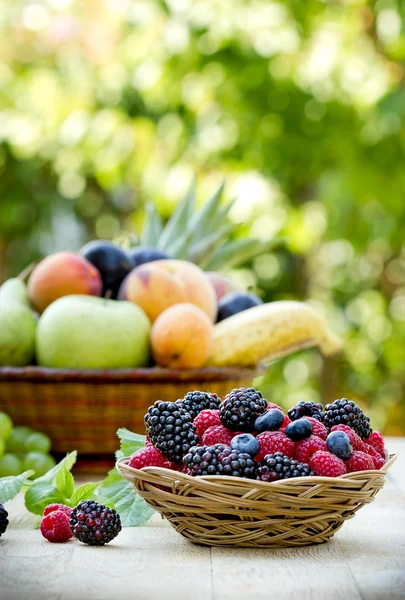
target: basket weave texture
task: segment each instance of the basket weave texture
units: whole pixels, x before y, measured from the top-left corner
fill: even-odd
[[[63,453],[76,449],[80,454],[112,454],[118,447],[117,428],[124,427],[138,433],[144,433],[144,416],[148,409],[156,400],[173,401],[183,397],[188,391],[196,389],[213,392],[223,397],[235,387],[250,387],[254,378],[262,369],[230,368],[209,368],[182,370],[155,368],[124,370],[66,370],[35,367],[15,368],[5,367],[0,369],[0,410],[8,413],[17,425],[25,425],[48,434],[52,438],[52,451]]]
[[[393,455],[382,469],[350,473],[337,478],[321,477],[303,477],[269,483],[233,477],[219,476],[194,477],[160,467],[148,467],[138,470],[128,466],[129,457],[117,461],[117,469],[132,485],[151,507],[161,513],[179,533],[194,543],[209,546],[268,548],[294,547],[326,542],[339,530],[345,520],[352,518],[361,507],[370,502],[384,485],[387,471],[396,459],[397,455]]]

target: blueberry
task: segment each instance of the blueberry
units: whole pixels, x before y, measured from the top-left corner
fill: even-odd
[[[312,423],[305,418],[301,418],[287,425],[285,430],[285,434],[294,442],[302,440],[309,437],[312,433]]]
[[[263,301],[259,297],[252,293],[234,292],[230,292],[226,294],[219,300],[218,307],[217,321],[221,321],[233,315],[263,303]]]
[[[235,436],[231,441],[230,445],[233,450],[237,450],[244,453],[247,453],[252,456],[256,456],[260,449],[260,443],[253,435],[248,433],[244,433]]]
[[[276,409],[270,409],[261,415],[257,418],[254,424],[254,429],[257,433],[261,433],[265,431],[274,431],[279,429],[284,421],[284,415],[280,410]]]
[[[332,431],[328,436],[326,441],[329,451],[337,456],[343,460],[348,460],[352,454],[353,448],[350,439],[346,433],[342,431]]]

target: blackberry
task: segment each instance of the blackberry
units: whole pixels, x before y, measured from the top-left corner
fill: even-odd
[[[218,475],[241,477],[251,479],[256,479],[257,475],[257,464],[251,455],[228,447],[222,444],[216,444],[212,446],[197,446],[190,449],[189,453],[186,454],[183,461],[187,468],[189,474],[193,476]]]
[[[266,481],[270,482],[278,480],[306,476],[313,476],[314,474],[309,465],[305,463],[301,463],[296,460],[291,459],[280,452],[274,452],[276,453],[266,455],[258,465],[258,479],[262,481]]]
[[[320,403],[301,401],[293,407],[288,411],[288,415],[291,421],[294,421],[303,417],[308,416],[312,417],[320,421],[322,420],[323,412],[323,405]]]
[[[371,435],[372,431],[370,424],[370,418],[364,414],[358,405],[346,398],[339,399],[341,400],[336,400],[331,404],[326,405],[323,418],[323,422],[326,427],[330,431],[333,426],[341,424],[348,425],[358,434],[361,439],[366,439]]]
[[[79,503],[72,511],[70,519],[70,527],[74,536],[82,542],[91,545],[103,545],[108,543],[116,537],[121,530],[121,521],[119,516],[116,511],[105,506],[97,503],[92,500],[87,500]]]
[[[0,505],[0,536],[5,533],[6,530],[9,523],[8,518],[7,520],[8,514],[8,513],[1,503]]]
[[[188,412],[191,416],[193,421],[201,411],[209,409],[212,410],[218,410],[221,403],[221,399],[217,395],[195,390],[197,391],[188,392],[184,398],[176,401],[176,404]]]
[[[261,393],[253,388],[239,388],[231,391],[225,398],[219,409],[219,416],[222,423],[225,427],[232,431],[248,432],[253,431],[257,417],[265,412],[267,407],[267,401],[263,398]]]
[[[191,415],[183,408],[174,402],[165,402],[158,400],[153,406],[149,407],[148,412],[144,417],[147,433],[151,442],[170,461],[179,464],[181,463],[184,455],[188,453],[189,449],[199,443],[199,439],[196,433],[196,429],[192,421]]]

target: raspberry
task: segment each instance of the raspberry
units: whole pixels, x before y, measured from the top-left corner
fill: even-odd
[[[284,415],[284,410],[278,405],[274,403],[268,402],[267,409],[268,410],[273,409],[277,409],[281,411]]]
[[[326,451],[316,451],[310,459],[310,466],[315,475],[330,477],[338,477],[346,473],[346,467],[344,462],[336,456]]]
[[[362,451],[354,450],[350,458],[346,462],[346,467],[348,473],[359,471],[368,470],[374,470],[374,465],[372,457]]]
[[[238,435],[238,432],[232,432],[226,428],[222,424],[212,427],[208,428],[203,435],[202,440],[202,444],[208,446],[212,446],[216,444],[222,444],[229,447],[231,441],[235,435]]]
[[[164,467],[168,468],[169,462],[162,454],[158,449],[153,446],[147,446],[137,451],[132,455],[128,464],[132,467],[138,469],[148,466],[153,466]]]
[[[68,517],[70,520],[71,511],[72,513],[72,508],[62,504],[49,504],[44,510],[43,516],[45,517],[46,516],[53,512],[58,511],[58,510],[64,512]]]
[[[342,431],[347,434],[351,442],[352,446],[354,450],[359,450],[363,451],[364,443],[360,437],[350,426],[342,424],[332,426],[331,431]]]
[[[40,526],[40,530],[42,534],[49,542],[56,543],[60,543],[68,541],[73,535],[70,526],[69,518],[64,510],[56,510],[43,517]]]
[[[208,428],[216,426],[222,424],[219,415],[219,410],[207,409],[200,412],[194,420],[193,422],[197,432],[198,437],[201,439],[204,433]]]
[[[373,460],[374,468],[378,470],[385,464],[385,459],[381,457],[381,456],[376,449],[369,445],[365,443],[364,442],[364,447],[363,452],[364,452],[370,456],[371,456],[372,460]]]
[[[284,420],[279,430],[278,431],[284,432],[286,427],[292,422],[288,416],[284,416]]]
[[[258,435],[256,439],[260,442],[260,450],[255,459],[258,463],[267,455],[279,452],[291,459],[294,457],[294,443],[283,432],[277,431],[267,431]]]
[[[319,437],[325,441],[328,435],[328,431],[324,425],[323,423],[322,423],[317,419],[313,417],[305,416],[304,418],[311,422],[313,434]]]
[[[369,437],[365,440],[365,443],[373,447],[381,456],[381,457],[385,458],[385,448],[383,435],[378,431],[374,430]]]
[[[327,444],[323,439],[316,435],[312,434],[311,436],[303,440],[299,441],[295,443],[295,450],[294,455],[297,460],[302,463],[308,463],[310,458],[315,452],[320,451],[328,451]]]

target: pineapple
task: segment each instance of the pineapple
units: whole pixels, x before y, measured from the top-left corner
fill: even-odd
[[[229,222],[227,216],[233,202],[221,207],[221,199],[224,188],[224,182],[202,206],[200,210],[196,210],[196,184],[194,180],[186,196],[178,205],[165,226],[153,203],[148,203],[146,207],[146,218],[139,242],[140,245],[156,247],[174,258],[187,260],[196,264],[206,271],[220,271],[235,267],[251,260],[260,254],[269,251],[276,243],[275,239],[264,242],[254,239],[232,239],[238,226]]]

